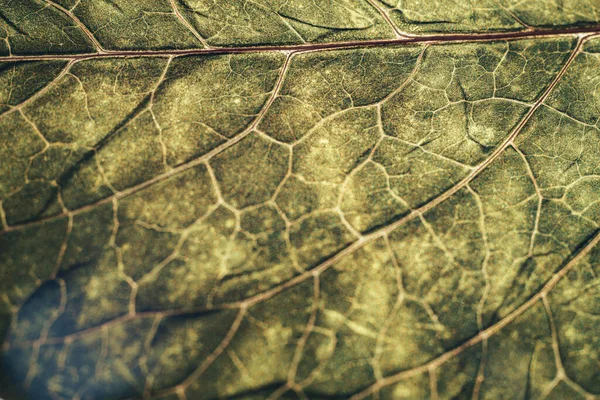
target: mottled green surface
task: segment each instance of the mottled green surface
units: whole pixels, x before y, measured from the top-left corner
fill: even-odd
[[[468,1],[284,0],[0,0],[0,343],[0,397],[10,400],[118,399],[173,400],[227,398],[248,399],[596,399],[600,397],[600,88],[600,40],[589,33],[598,30],[600,4],[594,0]],[[414,43],[380,43],[409,34],[441,34],[449,39]],[[523,30],[528,37],[478,40],[477,33]],[[228,48],[268,46],[242,54]],[[556,29],[560,34],[538,37],[539,29]],[[323,47],[356,40],[359,46]],[[456,41],[456,32],[473,34],[464,41]],[[587,33],[569,34],[571,28],[587,29]],[[221,53],[201,49],[225,47]]]
[[[373,0],[385,11],[400,30],[413,33],[446,32],[499,31],[527,29],[538,27],[553,27],[591,24],[598,23],[600,12],[600,3],[594,0],[443,0]]]

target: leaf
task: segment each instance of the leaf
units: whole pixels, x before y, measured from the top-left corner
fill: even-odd
[[[76,399],[325,398],[380,399],[521,398],[592,399],[600,395],[600,246],[600,72],[600,5],[595,1],[438,0],[434,2],[375,0],[278,1],[138,0],[0,0],[0,339],[0,396],[6,399]]]

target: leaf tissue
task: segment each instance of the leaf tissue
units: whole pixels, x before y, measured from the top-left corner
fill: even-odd
[[[596,399],[600,398],[600,4],[599,0],[0,0],[0,391],[5,400],[128,399],[155,400],[236,399]]]

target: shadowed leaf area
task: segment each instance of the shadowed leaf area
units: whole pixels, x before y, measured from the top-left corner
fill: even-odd
[[[18,0],[0,0],[0,391],[5,400],[375,399],[600,399],[600,77],[600,2],[593,0],[405,0]]]

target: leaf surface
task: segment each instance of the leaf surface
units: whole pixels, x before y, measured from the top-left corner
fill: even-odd
[[[9,399],[323,399],[476,398],[591,399],[600,396],[599,309],[600,239],[600,5],[595,1],[438,0],[433,2],[374,0],[280,1],[130,0],[0,0],[0,341],[0,396]]]

